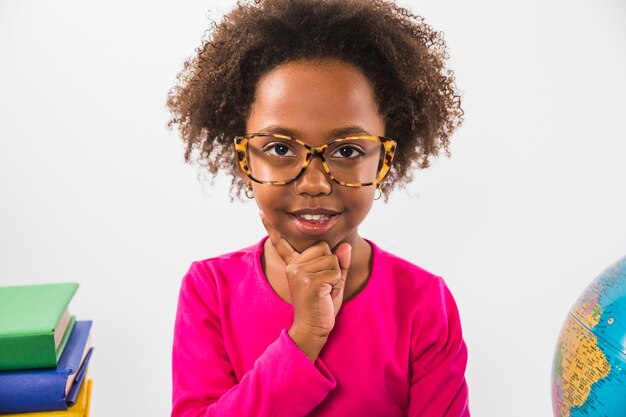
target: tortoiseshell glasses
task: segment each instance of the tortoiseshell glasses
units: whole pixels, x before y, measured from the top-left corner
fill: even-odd
[[[325,171],[332,180],[344,186],[357,187],[379,184],[388,172],[392,162],[396,145],[394,140],[380,136],[353,136],[335,139],[319,147],[313,147],[298,139],[279,134],[259,133],[252,133],[235,137],[234,141],[237,158],[241,168],[248,178],[258,183],[280,185],[286,184],[299,178],[315,156],[319,156]]]

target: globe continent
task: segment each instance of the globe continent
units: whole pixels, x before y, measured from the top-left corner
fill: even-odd
[[[571,309],[562,327],[555,351],[552,372],[552,398],[554,417],[594,416],[599,417],[626,417],[626,256],[607,268],[589,285]]]

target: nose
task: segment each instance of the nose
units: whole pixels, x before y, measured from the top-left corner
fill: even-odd
[[[301,175],[295,182],[295,189],[296,193],[311,196],[327,195],[331,192],[332,188],[331,180],[325,171],[320,158],[315,156]]]

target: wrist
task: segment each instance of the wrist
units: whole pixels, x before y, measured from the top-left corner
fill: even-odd
[[[288,331],[289,336],[303,353],[314,363],[327,340],[327,336],[315,335],[304,330],[295,323]]]

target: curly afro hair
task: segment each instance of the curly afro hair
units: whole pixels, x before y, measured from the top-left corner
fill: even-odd
[[[379,110],[385,123],[385,135],[397,141],[396,157],[389,173],[381,185],[386,200],[391,191],[409,183],[413,178],[413,169],[429,167],[429,157],[438,155],[443,148],[449,158],[449,136],[464,121],[460,95],[455,85],[453,72],[444,66],[448,57],[443,35],[425,23],[423,19],[387,0],[268,0],[240,1],[219,25],[214,25],[193,57],[187,60],[177,78],[177,84],[169,92],[167,103],[172,116],[168,123],[169,128],[177,124],[186,147],[184,155],[187,164],[194,160],[214,177],[221,169],[232,176],[231,198],[240,197],[245,184],[237,172],[232,137],[243,133],[254,97],[256,85],[261,76],[281,64],[294,60],[334,58],[353,64],[362,71],[372,83]]]

